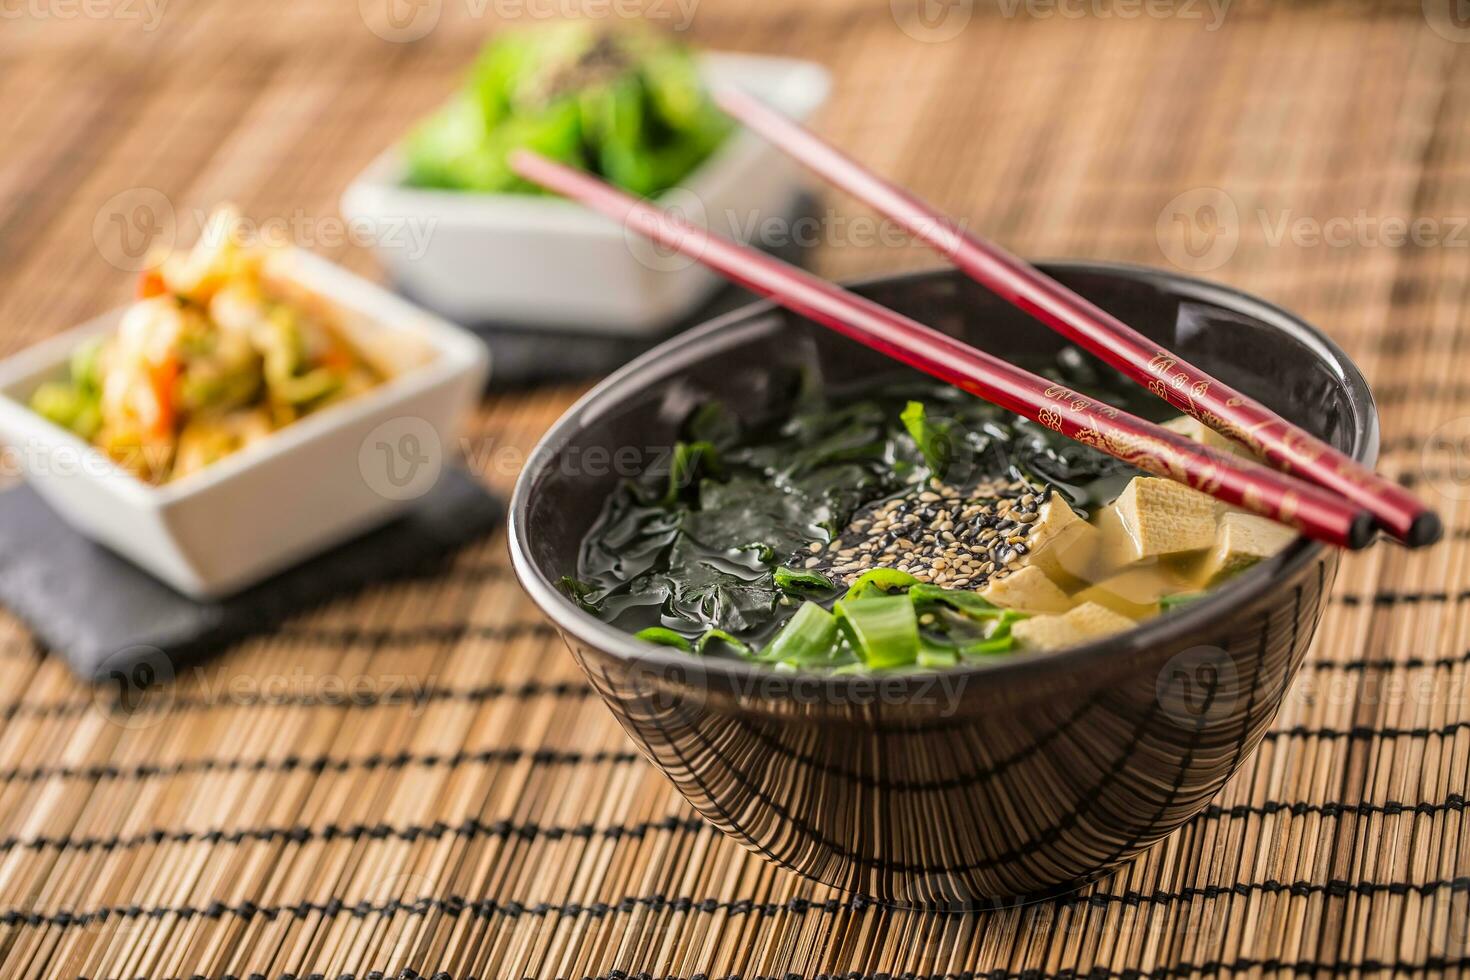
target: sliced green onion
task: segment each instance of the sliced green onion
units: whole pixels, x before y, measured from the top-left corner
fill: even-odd
[[[897,595],[843,600],[835,605],[835,614],[840,627],[866,666],[877,669],[910,665],[916,661],[920,645],[918,622],[913,605],[907,596]]]
[[[874,568],[864,573],[854,581],[843,598],[843,602],[904,591],[921,584],[919,580],[911,574],[890,568]]]
[[[742,656],[748,656],[753,652],[748,644],[726,631],[716,628],[709,628],[698,640],[694,649],[696,653],[703,654],[711,643],[722,643],[730,647],[733,651]]]
[[[832,580],[817,572],[781,566],[774,571],[774,582],[777,588],[783,592],[796,594],[824,592],[835,589],[836,585]]]
[[[1159,600],[1160,612],[1167,612],[1175,608],[1192,603],[1204,597],[1206,593],[1200,592],[1189,592],[1162,596]]]
[[[635,638],[657,645],[676,648],[686,652],[691,652],[692,648],[688,640],[683,636],[673,630],[663,627],[655,626],[640,630],[635,634]]]
[[[967,656],[986,655],[1009,652],[1015,649],[1016,639],[1010,634],[1008,624],[1004,635],[996,636],[961,648],[960,653]]]
[[[1012,624],[1019,621],[1029,618],[1029,614],[1014,610],[1006,609],[1001,611],[1001,615],[996,618],[995,624],[988,634],[991,638],[1010,634]]]
[[[936,669],[952,667],[959,664],[959,653],[955,650],[938,644],[922,643],[917,656],[916,662],[919,667],[931,669]]]
[[[782,628],[762,652],[761,659],[793,664],[809,664],[831,660],[838,638],[838,625],[835,616],[814,602],[806,601]]]
[[[864,674],[868,671],[868,667],[862,661],[858,661],[835,668],[830,672],[835,676],[860,675]]]
[[[962,590],[951,590],[925,583],[919,583],[910,588],[909,593],[911,600],[916,604],[932,602],[941,603],[973,618],[990,618],[1002,615],[1004,611],[975,592]]]

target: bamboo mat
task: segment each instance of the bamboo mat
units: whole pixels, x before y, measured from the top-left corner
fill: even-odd
[[[1347,559],[1312,655],[1266,742],[1215,802],[1181,831],[1095,886],[1052,903],[979,916],[894,912],[808,884],[755,858],[702,824],[630,746],[509,576],[502,537],[470,547],[446,574],[327,605],[123,705],[76,683],[9,618],[0,623],[0,977],[435,976],[451,977],[1154,976],[1295,972],[1321,976],[1463,972],[1470,953],[1470,571],[1465,439],[1470,433],[1470,46],[1436,4],[1229,6],[1221,26],[1173,4],[1177,15],[1072,19],[1021,3],[702,2],[688,36],[705,45],[817,57],[835,70],[835,99],[818,121],[823,132],[1022,253],[1183,264],[1265,295],[1323,325],[1362,364],[1382,399],[1385,470],[1431,495],[1448,521],[1447,543],[1414,556],[1386,546]],[[109,263],[107,210],[144,187],[163,195],[187,241],[194,210],[233,198],[253,217],[297,216],[305,243],[362,271],[375,268],[365,251],[328,239],[339,191],[378,150],[448,92],[491,22],[481,2],[427,0],[438,25],[417,43],[388,43],[363,26],[374,2],[176,0],[149,26],[143,0],[89,7],[38,0],[6,6],[0,30],[0,346],[6,353],[121,302],[129,279]],[[558,388],[490,398],[468,433],[467,458],[490,485],[506,491],[533,441],[578,392]],[[919,248],[876,248],[833,220],[818,265],[843,277],[932,263]],[[1418,216],[1437,229],[1397,246],[1363,230]],[[1297,225],[1356,220],[1346,239],[1313,242]],[[834,218],[867,216],[850,201],[828,194]]]

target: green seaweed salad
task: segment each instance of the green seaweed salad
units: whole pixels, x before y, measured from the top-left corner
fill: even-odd
[[[862,391],[827,393],[795,376],[764,423],[746,426],[718,402],[703,403],[684,423],[681,438],[664,464],[616,488],[582,544],[577,575],[562,578],[561,588],[587,611],[647,641],[698,654],[732,656],[788,669],[846,672],[945,667],[1011,650],[1010,625],[1024,614],[994,606],[974,591],[929,585],[893,568],[873,568],[847,583],[811,567],[808,557],[824,549],[860,509],[899,497],[912,498],[932,486],[982,487],[1004,478],[1059,492],[1082,513],[1111,499],[1136,471],[1118,461],[943,384],[909,380],[864,386]],[[1140,411],[1158,411],[1122,380],[1070,348],[1054,362],[1028,365],[1073,387]]]
[[[731,125],[708,96],[690,51],[651,30],[570,22],[502,34],[487,44],[462,91],[410,135],[404,146],[408,185],[480,192],[544,193],[509,170],[509,152],[522,147],[599,175],[633,193],[649,197],[678,184],[722,142]]]

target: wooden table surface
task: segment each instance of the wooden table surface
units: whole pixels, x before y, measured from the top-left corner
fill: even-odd
[[[255,220],[287,220],[294,241],[373,276],[380,273],[340,220],[336,201],[353,174],[453,89],[487,32],[553,11],[608,17],[637,8],[700,45],[815,58],[833,71],[833,98],[815,122],[827,136],[1023,255],[1114,259],[1196,272],[1252,290],[1319,323],[1355,357],[1375,385],[1384,422],[1382,470],[1428,494],[1447,519],[1447,542],[1421,554],[1381,546],[1347,560],[1309,663],[1266,742],[1211,808],[1155,849],[1074,897],[1024,909],[969,916],[886,911],[792,878],[708,830],[629,746],[506,572],[502,537],[470,546],[446,574],[332,603],[179,675],[124,711],[113,692],[80,686],[11,619],[0,615],[0,977],[444,975],[448,977],[938,975],[1158,977],[1294,971],[1320,975],[1462,973],[1470,955],[1470,743],[1466,437],[1470,432],[1470,28],[1449,3],[1206,3],[1201,0],[807,0],[607,0],[30,0],[0,4],[0,352],[8,353],[123,302],[143,241],[197,235],[199,212],[233,199]],[[507,491],[530,445],[580,390],[577,385],[493,394],[469,426],[465,455],[489,486]],[[817,269],[837,278],[934,264],[922,248],[874,242],[872,214],[839,194],[824,193]],[[338,683],[367,683],[372,697],[346,701],[323,694]]]

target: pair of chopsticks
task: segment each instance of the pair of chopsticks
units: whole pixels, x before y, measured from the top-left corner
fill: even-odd
[[[972,278],[1139,382],[1177,408],[1265,456],[1281,471],[1211,448],[1029,372],[750,247],[730,242],[635,198],[586,173],[523,150],[512,154],[511,165],[521,176],[605,214],[661,246],[693,258],[730,279],[860,343],[1157,476],[1168,478],[1337,546],[1363,548],[1379,526],[1411,546],[1429,545],[1441,535],[1440,519],[1413,496],[1153,342],[1031,266],[961,229],[939,212],[872,173],[797,124],[740,92],[726,91],[716,95],[723,109],[824,177],[891,218],[945,255]]]

